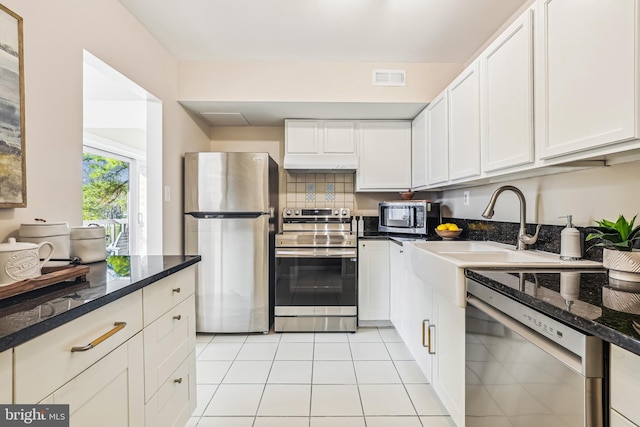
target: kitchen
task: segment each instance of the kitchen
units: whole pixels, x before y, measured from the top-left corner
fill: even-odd
[[[163,203],[163,254],[180,254],[183,250],[182,218],[182,155],[190,151],[266,151],[280,163],[284,157],[285,127],[212,127],[176,102],[207,100],[239,103],[262,99],[284,102],[314,101],[328,103],[380,102],[418,104],[431,102],[468,64],[466,59],[449,63],[327,63],[289,62],[290,79],[282,79],[283,63],[264,62],[261,67],[243,67],[241,62],[203,63],[177,61],[119,2],[84,3],[79,1],[31,2],[5,1],[4,5],[24,17],[27,160],[29,205],[26,209],[0,210],[2,233],[5,237],[23,223],[46,212],[52,219],[81,223],[81,204],[82,106],[82,49],[87,49],[163,100],[163,185],[171,188],[171,198]],[[525,178],[526,174],[509,179],[509,183],[521,189],[527,197],[529,223],[564,225],[560,216],[571,214],[579,227],[591,226],[597,218],[616,218],[621,212],[630,217],[639,211],[634,196],[640,170],[637,161],[562,173]],[[479,220],[491,194],[500,183],[487,184],[441,190],[434,195],[449,211],[443,215]],[[353,75],[370,77],[371,68],[406,68],[407,87],[371,88]],[[378,203],[391,195],[385,192],[349,193],[345,190],[345,201],[352,196],[355,215],[375,215]],[[495,221],[518,222],[518,203],[505,200],[496,210]],[[285,206],[292,178],[299,175],[281,173],[281,206]],[[317,175],[303,178],[305,183],[319,180]],[[434,197],[431,193],[419,192],[417,196]],[[627,152],[625,161],[635,157]],[[62,187],[67,191],[50,191]],[[507,20],[507,14],[496,25]]]

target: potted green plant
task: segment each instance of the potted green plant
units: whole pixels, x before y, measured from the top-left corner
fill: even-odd
[[[596,222],[598,226],[589,229],[590,233],[586,236],[586,241],[598,240],[592,247],[603,247],[603,266],[609,270],[609,277],[614,279],[627,281],[640,282],[640,249],[633,248],[637,241],[640,241],[640,225],[633,228],[637,214],[629,221],[621,214],[615,223],[604,219]]]

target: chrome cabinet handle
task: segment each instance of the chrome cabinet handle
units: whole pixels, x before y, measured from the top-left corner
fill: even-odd
[[[95,347],[124,328],[127,323],[125,322],[114,322],[114,328],[109,331],[101,336],[92,341],[88,344],[84,346],[75,346],[71,348],[71,352],[82,352],[87,351]]]
[[[177,320],[181,320],[181,315],[177,315],[172,317],[174,318],[172,319]]]
[[[177,288],[175,288],[171,290],[175,293],[179,293],[181,292],[181,288],[179,287]]]

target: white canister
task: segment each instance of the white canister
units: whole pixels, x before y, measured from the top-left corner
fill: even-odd
[[[46,266],[55,266],[68,265],[70,258],[69,227],[68,222],[62,222],[52,223],[44,221],[37,221],[33,223],[26,223],[20,225],[18,240],[22,242],[40,243],[46,241],[51,242],[55,248],[55,252]]]
[[[86,227],[72,227],[70,231],[70,252],[72,257],[78,257],[83,264],[96,262],[105,260],[107,256],[106,243],[106,235],[104,227],[94,225]]]
[[[42,242],[38,244],[23,242],[18,242],[12,237],[5,243],[0,244],[0,286],[4,286],[27,279],[38,277],[41,275],[41,269],[46,262],[50,259],[55,250],[54,245],[49,242]],[[43,261],[40,261],[40,249],[44,246],[48,246],[48,251]]]

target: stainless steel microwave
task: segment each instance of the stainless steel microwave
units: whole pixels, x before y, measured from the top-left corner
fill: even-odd
[[[441,221],[440,204],[427,201],[419,201],[403,201],[385,202],[379,203],[378,211],[379,221],[378,230],[383,232],[424,235],[430,235]]]

